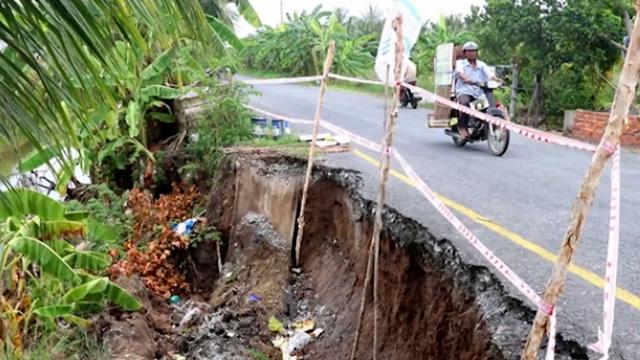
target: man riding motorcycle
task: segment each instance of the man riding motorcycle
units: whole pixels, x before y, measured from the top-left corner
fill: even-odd
[[[456,61],[455,74],[456,80],[455,91],[457,102],[468,107],[472,101],[486,98],[484,91],[480,85],[485,84],[490,80],[504,82],[492,74],[488,66],[483,62],[477,59],[478,53],[478,46],[474,41],[469,41],[463,45],[463,55],[464,59]],[[469,115],[460,111],[457,128],[460,135],[464,140],[469,139],[468,125]]]
[[[423,99],[416,95],[409,89],[401,85],[400,94],[400,102],[403,107],[411,104],[414,109],[417,108],[418,102]],[[409,59],[407,62],[407,67],[404,74],[403,79],[404,82],[414,86],[416,86],[417,80],[417,75],[416,66],[414,62]]]

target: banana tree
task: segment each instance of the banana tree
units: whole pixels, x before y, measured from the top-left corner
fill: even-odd
[[[465,30],[463,26],[453,26],[448,22],[456,23],[456,18],[447,18],[441,15],[437,23],[432,24],[423,31],[418,40],[415,51],[417,62],[426,69],[433,70],[433,60],[435,56],[435,50],[438,45],[452,42],[458,45],[470,39],[471,33]]]
[[[258,34],[247,40],[246,50],[243,55],[247,66],[260,69],[273,70],[293,75],[305,75],[318,73],[328,45],[332,41],[336,41],[335,68],[337,72],[349,75],[365,75],[366,69],[370,68],[374,58],[368,48],[378,35],[370,34],[354,38],[346,29],[332,12],[322,11],[321,6],[308,13],[304,12],[300,13],[288,14],[288,23],[280,25],[274,28],[264,28]],[[297,46],[290,46],[293,42]]]
[[[98,308],[108,302],[127,311],[137,311],[141,305],[135,298],[100,274],[110,265],[110,258],[103,253],[79,250],[67,240],[86,236],[89,232],[105,234],[103,226],[92,221],[88,213],[68,211],[64,205],[39,193],[28,190],[11,190],[0,195],[0,296],[0,309],[6,321],[0,323],[1,342],[5,351],[16,353],[21,351],[22,342],[33,316],[52,325],[54,319],[61,318],[79,325],[86,325],[86,321],[79,316],[89,309]]]

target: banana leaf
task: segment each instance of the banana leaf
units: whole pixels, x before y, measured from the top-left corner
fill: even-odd
[[[11,240],[10,245],[13,250],[39,265],[42,270],[61,280],[69,281],[74,284],[78,284],[82,281],[71,266],[49,246],[43,242],[34,238],[22,236],[16,236]]]
[[[108,279],[103,277],[99,277],[87,282],[70,290],[63,296],[62,300],[66,303],[74,303],[83,299],[90,294],[95,294],[103,292],[107,287],[109,283]]]
[[[33,313],[41,317],[50,318],[56,318],[68,316],[72,315],[74,309],[74,305],[53,305],[51,306],[45,306],[34,309]]]
[[[22,160],[18,166],[19,172],[29,172],[34,170],[47,163],[56,156],[59,152],[55,146],[48,146],[41,151],[36,149],[30,153]]]
[[[134,297],[126,291],[117,285],[111,282],[108,283],[106,290],[106,298],[112,303],[120,307],[124,310],[129,311],[138,311],[141,307],[140,302]]]
[[[63,219],[65,212],[65,208],[63,204],[52,199],[43,194],[31,190],[23,189],[14,189],[3,192],[0,196],[0,220],[3,220],[10,216],[13,217],[22,217],[30,215],[38,216],[44,220],[50,220]]]
[[[133,138],[138,137],[140,130],[140,124],[141,118],[140,120],[141,111],[140,106],[138,102],[131,100],[128,105],[126,114],[125,119],[129,129],[129,136]]]
[[[249,0],[236,0],[236,4],[240,13],[240,15],[246,19],[248,23],[257,28],[261,26],[262,24],[258,14],[251,4]]]
[[[117,235],[115,231],[110,227],[99,222],[94,219],[88,219],[87,221],[88,231],[88,235],[89,239],[102,241],[107,242],[111,242],[117,240]]]
[[[82,269],[95,271],[99,271],[104,269],[111,264],[111,258],[106,254],[98,252],[90,251],[75,251],[63,257],[64,260],[71,266],[76,269]]]
[[[211,16],[207,16],[207,20],[213,29],[215,33],[222,41],[227,42],[231,46],[237,50],[241,50],[244,49],[244,45],[242,41],[237,37],[232,29],[223,22],[216,18]]]

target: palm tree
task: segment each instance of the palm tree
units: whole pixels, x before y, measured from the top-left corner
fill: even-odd
[[[149,62],[167,49],[195,47],[201,57],[219,58],[225,50],[225,43],[233,43],[233,31],[221,32],[220,24],[211,24],[197,0],[131,0],[123,1],[101,0],[84,1],[70,0],[37,0],[33,1],[0,1],[0,41],[5,47],[0,46],[0,153],[16,152],[25,142],[43,154],[47,146],[52,146],[64,157],[73,149],[83,149],[80,141],[97,143],[97,139],[81,138],[80,134],[91,134],[98,130],[103,132],[116,131],[118,126],[116,120],[121,112],[122,101],[128,96],[128,76],[140,77],[145,74],[127,72],[135,60]],[[0,173],[0,179],[5,181],[6,177]],[[244,7],[248,2],[238,1]]]
[[[251,4],[249,0],[200,0],[200,3],[205,13],[221,20],[230,26],[234,20],[225,7],[229,4],[235,4],[239,11],[240,16],[244,17],[249,23],[255,27],[260,27],[262,24],[260,19],[257,13]]]

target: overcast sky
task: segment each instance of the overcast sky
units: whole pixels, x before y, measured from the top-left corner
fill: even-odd
[[[348,10],[350,15],[359,15],[365,13],[371,4],[383,11],[387,9],[393,0],[326,0],[322,1],[314,0],[282,0],[284,13],[306,10],[310,11],[318,5],[322,4],[324,9],[330,10],[338,7],[342,7]],[[432,7],[432,11],[428,14],[428,18],[432,21],[437,20],[440,14],[448,15],[453,14],[461,14],[465,15],[469,13],[472,5],[483,5],[486,0],[452,0],[436,1],[430,0],[433,2]],[[258,13],[263,23],[269,25],[277,25],[280,21],[280,0],[250,0],[253,6]],[[241,37],[247,29],[244,24],[237,29]],[[428,0],[417,0],[420,1],[430,1]]]

